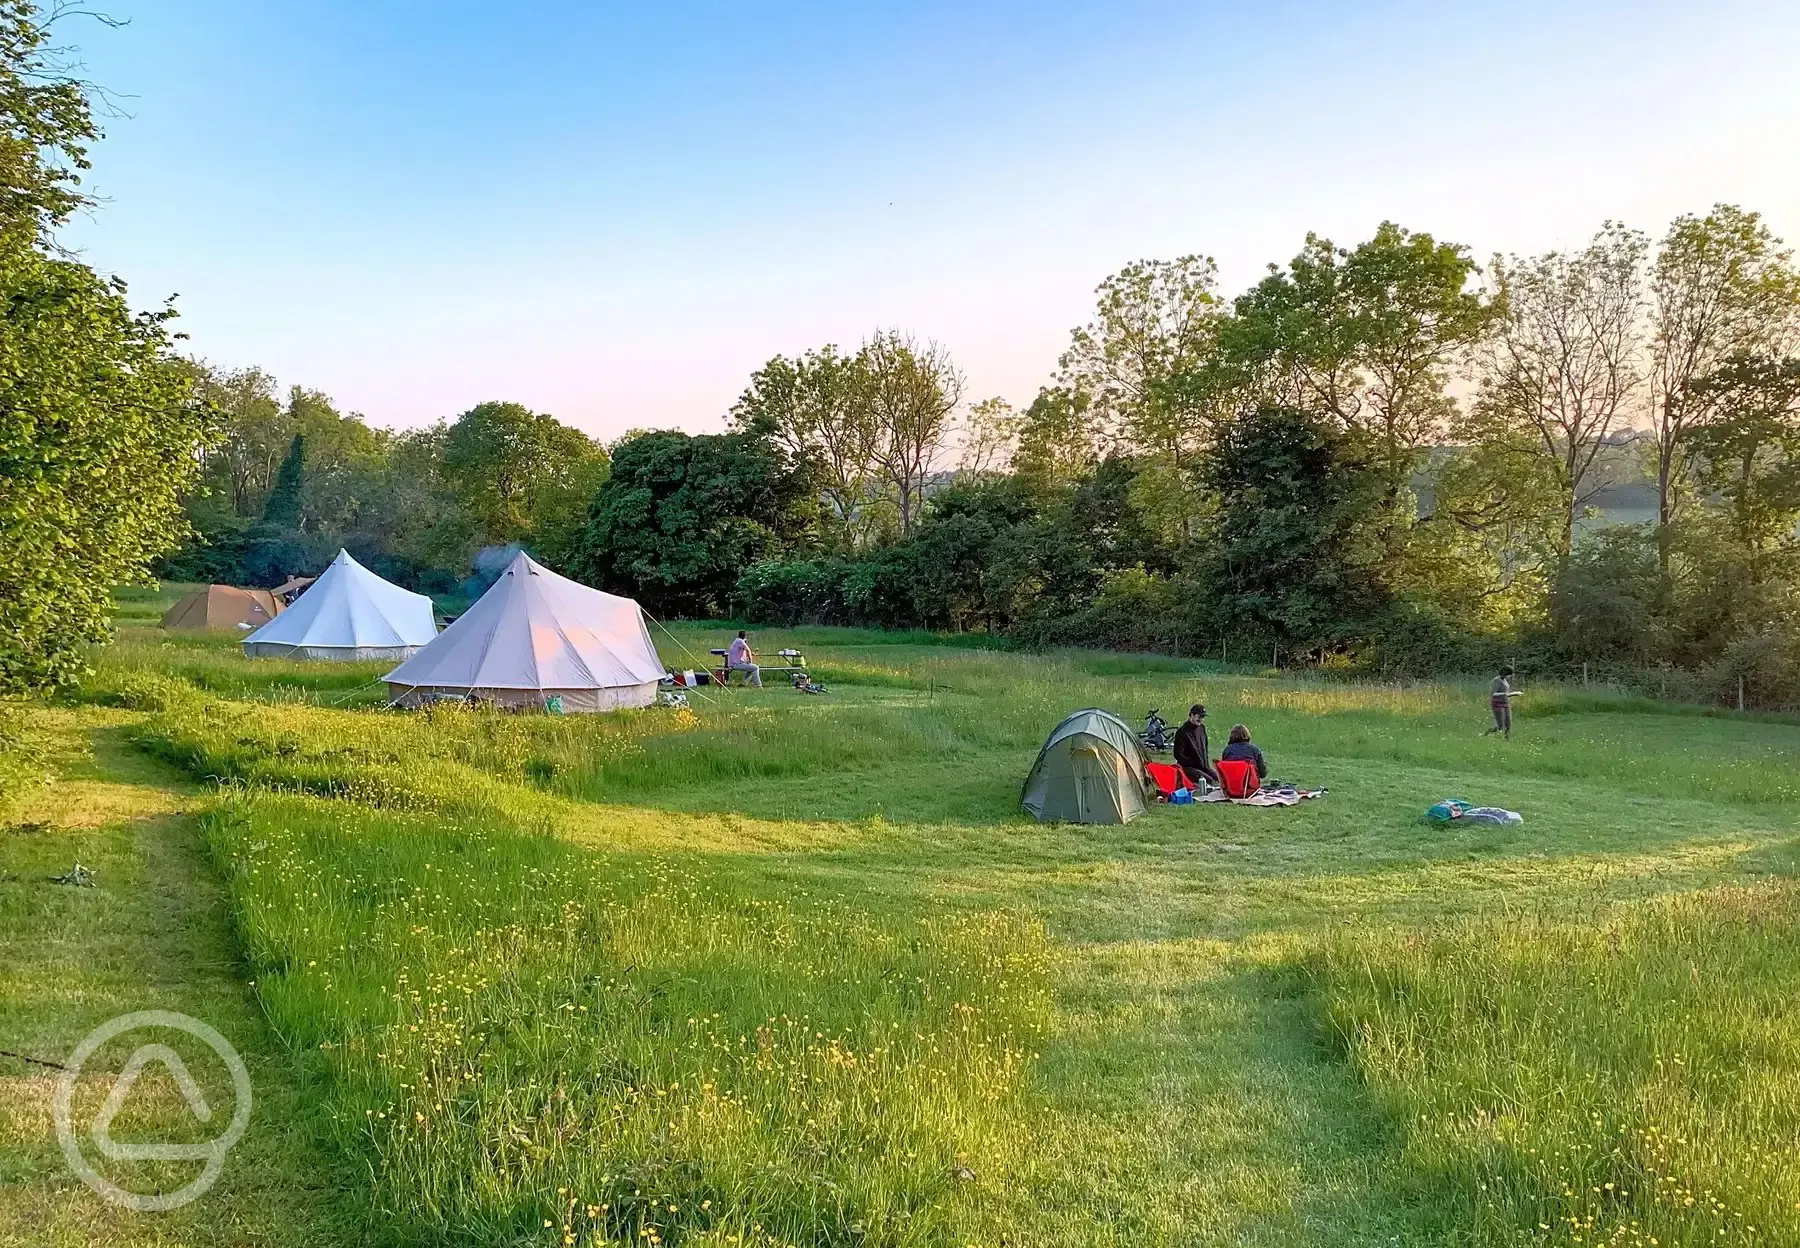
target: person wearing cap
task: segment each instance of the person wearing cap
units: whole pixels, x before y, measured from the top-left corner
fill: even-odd
[[[1191,706],[1187,719],[1176,731],[1173,749],[1175,762],[1190,779],[1204,778],[1215,786],[1220,782],[1210,761],[1209,746],[1205,725],[1206,709],[1201,703]]]

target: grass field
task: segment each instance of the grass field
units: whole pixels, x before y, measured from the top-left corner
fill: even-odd
[[[245,661],[226,640],[170,638],[149,627],[160,598],[124,596],[121,639],[74,695],[19,709],[13,731],[59,774],[16,784],[0,845],[0,1049],[55,1059],[111,1013],[165,1005],[210,1018],[251,1059],[260,1110],[217,1191],[173,1216],[111,1212],[58,1167],[41,1068],[0,1056],[0,1242],[954,1245],[1800,1244],[1800,897],[1793,882],[1800,726],[1555,689],[1527,692],[1513,742],[1485,738],[1479,687],[1361,686],[1224,672],[1188,661],[1108,654],[1020,655],[840,629],[759,634],[762,650],[798,642],[832,692],[714,691],[689,709],[592,718],[385,711],[375,667]],[[1249,722],[1278,775],[1331,792],[1297,809],[1163,808],[1123,828],[1040,827],[1018,814],[1018,786],[1045,732],[1074,707],[1178,713],[1203,699],[1215,730]],[[1419,821],[1425,806],[1449,795],[1524,811],[1522,827],[1444,830]],[[723,641],[723,631],[684,626],[659,641],[672,665]],[[47,882],[77,856],[100,873],[89,891]]]

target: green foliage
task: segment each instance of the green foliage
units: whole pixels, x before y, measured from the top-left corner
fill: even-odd
[[[91,202],[79,189],[80,173],[88,168],[87,147],[99,137],[86,87],[71,75],[69,66],[60,61],[44,17],[34,0],[0,0],[0,147],[0,231],[13,246],[34,246],[54,227]]]
[[[179,498],[193,478],[196,453],[212,434],[208,413],[191,399],[191,378],[169,358],[171,311],[133,315],[122,282],[105,280],[55,247],[46,232],[85,202],[76,189],[87,145],[96,137],[85,88],[56,63],[35,5],[11,0],[0,4],[0,694],[66,681],[83,669],[84,647],[105,637],[107,596],[112,584],[143,578],[150,562],[183,534]]]
[[[1384,604],[1375,570],[1380,562],[1380,477],[1358,456],[1350,439],[1302,413],[1282,408],[1266,408],[1234,423],[1209,466],[1209,483],[1221,502],[1214,529],[1205,545],[1204,574],[1224,631],[1276,640],[1289,650],[1331,649],[1362,637]]]
[[[600,587],[632,595],[658,614],[712,614],[722,611],[741,572],[762,557],[776,554],[804,534],[816,510],[807,494],[805,478],[796,473],[763,435],[750,433],[693,436],[672,430],[637,435],[615,447],[610,477],[596,494],[572,565],[579,576]]]
[[[442,446],[442,473],[472,516],[475,540],[481,544],[501,544],[549,537],[549,547],[540,552],[557,562],[573,553],[569,545],[591,498],[607,474],[607,452],[583,433],[515,403],[486,402],[465,413],[450,425]]]
[[[1605,530],[1578,546],[1560,569],[1550,598],[1551,618],[1557,634],[1573,652],[1599,659],[1619,659],[1635,663],[1648,663],[1663,650],[1658,630],[1659,575],[1654,534],[1640,526],[1620,526]]]
[[[86,267],[14,242],[0,246],[0,429],[0,691],[64,682],[83,670],[85,646],[106,638],[110,586],[142,578],[156,556],[171,546],[183,530],[180,496],[195,476],[195,449],[212,435],[211,415],[191,400],[189,376],[168,358],[170,313],[132,314],[120,284],[104,282]]]
[[[283,459],[263,510],[263,523],[297,530],[300,526],[305,468],[306,446],[305,433],[296,433],[287,454]]]
[[[1477,269],[1466,248],[1384,222],[1373,238],[1349,250],[1311,233],[1285,271],[1277,270],[1239,299],[1223,336],[1226,359],[1266,399],[1335,420],[1365,441],[1370,466],[1381,474],[1390,511],[1400,509],[1419,451],[1441,427],[1451,408],[1445,389],[1457,357],[1486,331],[1497,310],[1469,285]]]
[[[731,410],[735,430],[766,437],[785,452],[789,463],[808,473],[824,504],[820,512],[821,540],[827,546],[851,551],[870,539],[879,510],[874,505],[878,499],[876,453],[883,433],[875,411],[866,399],[870,383],[860,357],[843,355],[832,343],[791,360],[777,355],[752,375],[749,386]]]

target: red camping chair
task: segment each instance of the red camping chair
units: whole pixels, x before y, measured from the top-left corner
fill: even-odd
[[[1164,801],[1172,800],[1175,790],[1184,787],[1192,791],[1196,789],[1195,784],[1178,765],[1158,762],[1146,762],[1146,771],[1158,789]]]
[[[1252,796],[1259,791],[1261,781],[1254,763],[1247,760],[1233,760],[1221,759],[1217,765],[1221,785],[1228,798],[1240,799]]]

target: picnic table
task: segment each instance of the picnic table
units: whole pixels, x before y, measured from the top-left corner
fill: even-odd
[[[774,673],[786,675],[791,681],[796,675],[804,676],[808,674],[804,655],[794,650],[785,650],[778,653],[776,657],[786,660],[784,664],[774,665],[758,663],[758,667],[764,676]],[[714,648],[709,651],[722,661],[711,672],[714,683],[728,688],[730,670],[723,661],[729,654],[728,648]]]

